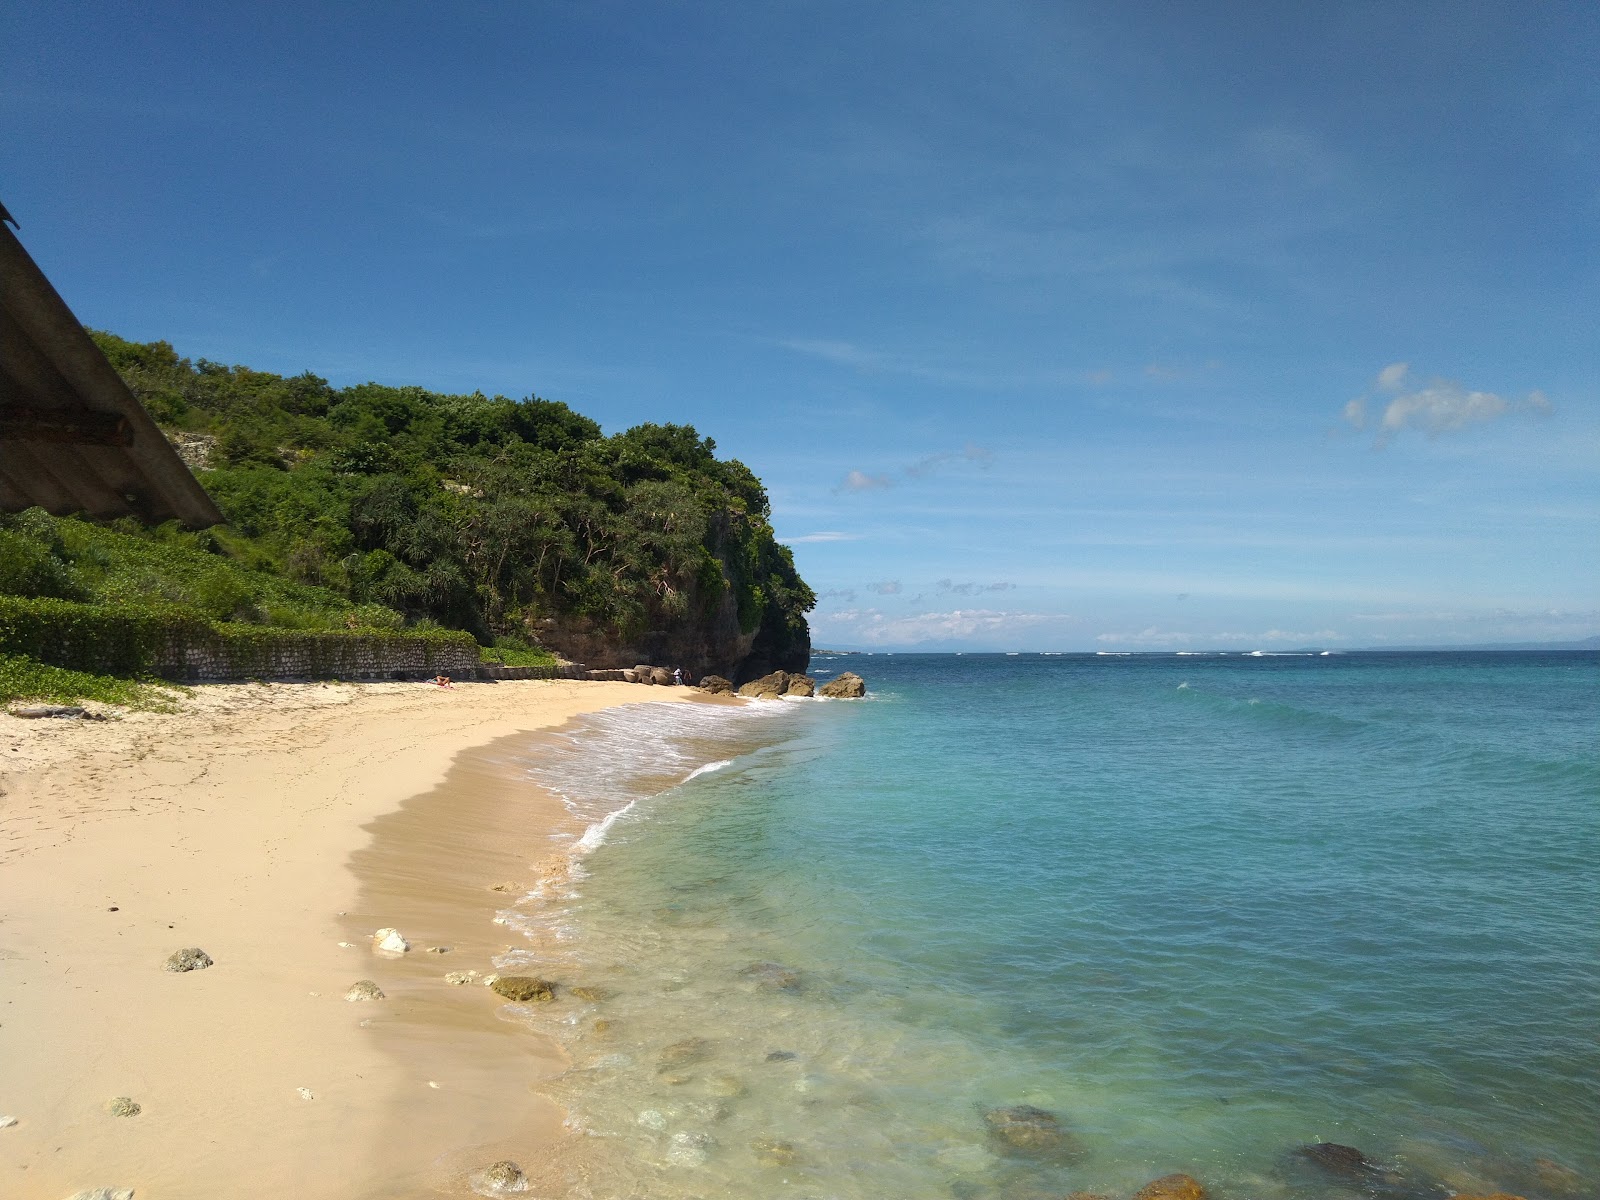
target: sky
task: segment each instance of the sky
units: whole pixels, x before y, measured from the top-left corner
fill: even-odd
[[[868,649],[1111,650],[1342,648],[1571,639],[1600,634],[1600,7],[1591,3],[943,2],[328,4],[0,3],[0,193],[26,246],[84,323],[209,359],[280,372],[562,400],[614,432],[645,421],[690,423],[766,481],[777,531],[820,598],[811,622],[816,645]]]

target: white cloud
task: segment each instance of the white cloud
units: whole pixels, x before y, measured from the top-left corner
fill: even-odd
[[[1553,407],[1541,391],[1532,391],[1521,399],[1505,397],[1497,393],[1467,389],[1452,380],[1437,380],[1408,392],[1409,363],[1396,362],[1381,369],[1368,393],[1350,400],[1343,408],[1343,419],[1356,429],[1364,429],[1369,425],[1368,400],[1383,405],[1378,419],[1375,445],[1381,448],[1405,429],[1418,429],[1433,436],[1494,420],[1514,411],[1540,415],[1549,413]]]
[[[870,475],[862,471],[852,469],[835,490],[857,492],[892,487],[894,482],[886,475]]]
[[[880,595],[892,595],[899,594],[903,590],[901,582],[896,580],[871,583],[867,585],[868,589]]]
[[[780,536],[776,539],[783,544],[829,543],[861,540],[865,535],[835,531],[819,531],[799,536]]]

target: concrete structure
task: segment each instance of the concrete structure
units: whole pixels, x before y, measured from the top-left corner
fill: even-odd
[[[79,512],[100,520],[132,515],[152,525],[174,518],[193,529],[222,522],[219,511],[9,228],[10,215],[0,206],[0,510],[19,511],[36,505],[58,516]]]

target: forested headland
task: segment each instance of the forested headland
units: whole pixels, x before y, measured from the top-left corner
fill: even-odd
[[[441,628],[467,631],[509,661],[544,648],[599,668],[650,661],[745,678],[777,668],[803,670],[809,651],[807,613],[815,599],[771,529],[768,497],[759,479],[740,461],[717,458],[713,440],[682,424],[645,424],[607,437],[596,422],[555,401],[436,393],[419,387],[362,384],[338,389],[310,372],[293,377],[183,357],[167,342],[140,343],[94,331],[97,344],[193,469],[226,518],[226,525],[196,532],[116,522],[107,530],[31,512],[0,523],[0,593],[100,602],[131,601],[192,607],[211,620],[308,627]]]

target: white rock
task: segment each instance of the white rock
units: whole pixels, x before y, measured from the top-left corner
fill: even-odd
[[[444,977],[448,985],[455,986],[466,986],[478,978],[478,974],[475,970],[449,972]]]
[[[373,936],[373,947],[376,951],[389,954],[404,954],[410,950],[410,944],[396,928],[384,928],[377,931]]]
[[[122,1188],[100,1187],[80,1191],[74,1194],[69,1200],[134,1200],[135,1193],[133,1188]]]
[[[346,941],[342,941],[336,944],[341,948],[356,948],[355,944]]]
[[[427,1086],[431,1089],[440,1089],[441,1086],[438,1082],[429,1080]]]
[[[18,1124],[18,1118],[7,1115],[5,1116],[0,1116],[0,1128],[6,1128],[14,1126]]]
[[[295,1090],[303,1100],[313,1100],[315,1097],[311,1089],[304,1087],[299,1087]]]

